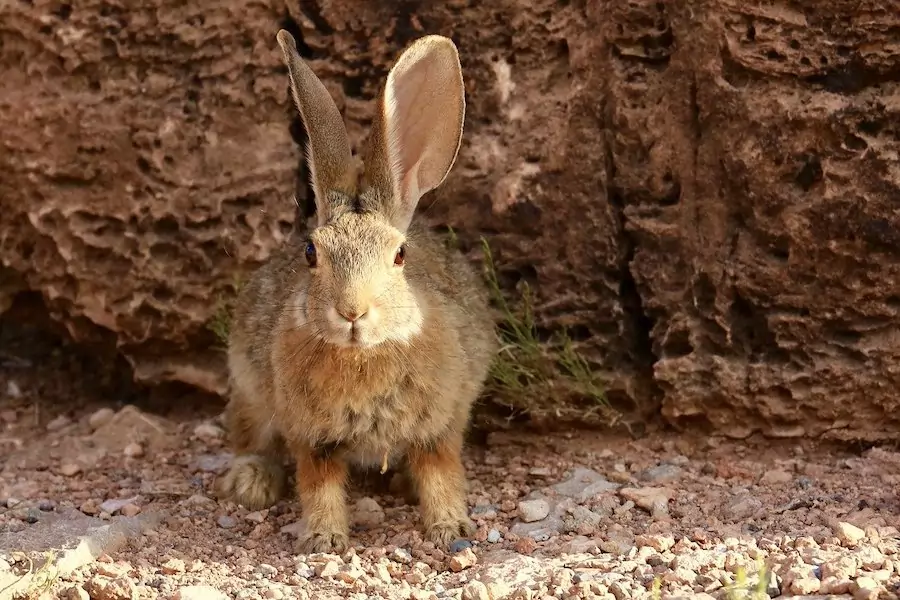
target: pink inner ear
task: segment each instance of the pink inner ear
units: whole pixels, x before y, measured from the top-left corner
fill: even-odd
[[[429,141],[434,134],[434,123],[428,123],[429,116],[437,116],[430,113],[434,108],[434,98],[425,97],[422,91],[429,91],[428,82],[429,64],[415,63],[394,80],[394,96],[395,106],[392,112],[398,120],[394,125],[396,149],[399,153],[402,187],[414,192],[420,187],[417,177],[419,163],[425,160]]]

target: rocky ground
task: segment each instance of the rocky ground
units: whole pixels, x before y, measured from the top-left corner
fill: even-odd
[[[808,441],[751,439],[740,442],[661,432],[642,439],[578,432],[549,436],[497,433],[467,450],[466,464],[471,480],[469,502],[479,529],[471,544],[460,540],[449,553],[421,540],[418,512],[392,493],[387,478],[368,477],[353,488],[355,548],[343,555],[296,555],[293,551],[298,507],[289,499],[268,510],[254,512],[214,499],[213,484],[230,459],[214,405],[181,399],[157,415],[150,404],[124,405],[86,389],[73,392],[69,375],[52,366],[6,359],[0,372],[0,599],[18,595],[104,600],[172,598],[182,599],[383,598],[403,599],[452,598],[471,600],[570,598],[721,598],[813,596],[896,599],[900,590],[900,454],[888,448],[847,449]]]

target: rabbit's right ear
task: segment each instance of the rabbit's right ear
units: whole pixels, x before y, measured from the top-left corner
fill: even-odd
[[[419,39],[404,51],[388,75],[377,115],[366,163],[366,183],[378,190],[381,204],[379,208],[398,229],[405,230],[422,195],[437,187],[444,181],[456,159],[462,137],[465,108],[464,84],[457,47],[448,37],[429,34]]]
[[[306,150],[312,186],[314,190],[318,221],[321,226],[333,215],[335,198],[329,198],[331,191],[351,196],[356,192],[356,176],[348,136],[340,113],[324,85],[299,56],[295,39],[286,30],[280,30],[276,36],[289,71],[292,95],[299,111],[309,140]]]

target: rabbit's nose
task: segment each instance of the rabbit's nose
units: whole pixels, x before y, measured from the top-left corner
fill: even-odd
[[[346,320],[351,323],[355,322],[366,314],[368,310],[337,310],[338,314]]]

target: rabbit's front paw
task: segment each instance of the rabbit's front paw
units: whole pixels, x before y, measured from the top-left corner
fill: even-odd
[[[337,531],[325,531],[311,530],[302,533],[296,545],[296,551],[301,554],[320,553],[343,553],[349,546],[349,536],[345,533]]]
[[[285,483],[285,474],[282,466],[272,459],[257,455],[242,455],[235,458],[229,470],[219,482],[219,494],[223,497],[242,505],[250,510],[258,510],[272,506],[280,499],[284,491]]]
[[[476,527],[470,519],[463,517],[452,521],[434,523],[426,528],[425,536],[427,540],[432,542],[439,547],[443,549],[447,549],[451,543],[460,538],[467,538],[476,532]]]

